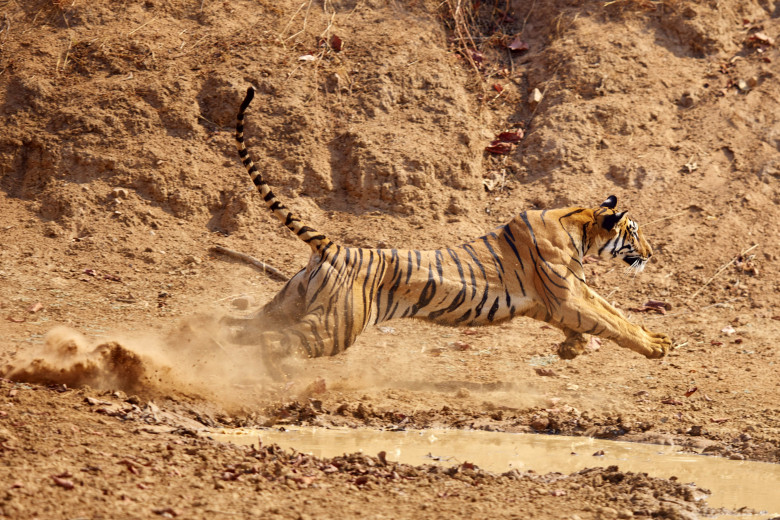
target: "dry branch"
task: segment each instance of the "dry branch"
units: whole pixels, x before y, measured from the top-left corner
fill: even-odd
[[[263,272],[268,274],[272,278],[285,282],[288,281],[288,277],[275,268],[249,255],[239,252],[217,245],[212,248],[213,251],[218,252],[253,265],[258,268]]]
[[[740,253],[724,264],[716,271],[714,275],[709,278],[694,294],[688,297],[685,301],[686,305],[705,289],[705,288],[721,274],[730,266],[734,264],[739,258],[744,258],[747,254],[758,246],[758,244],[755,244]]]

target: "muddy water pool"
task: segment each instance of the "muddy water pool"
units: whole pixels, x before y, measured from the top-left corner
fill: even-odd
[[[273,444],[322,457],[331,457],[357,452],[373,455],[385,450],[387,459],[414,465],[433,464],[448,466],[470,461],[486,471],[503,472],[513,469],[543,473],[553,472],[570,473],[589,467],[617,465],[622,471],[643,472],[655,477],[668,478],[675,476],[682,482],[694,482],[698,487],[709,489],[713,494],[707,499],[710,506],[734,509],[745,506],[773,515],[780,514],[780,465],[760,462],[738,461],[687,453],[679,453],[679,447],[600,440],[591,438],[458,430],[420,430],[390,431],[314,428],[284,429],[215,429],[206,434],[216,440],[241,444]]]

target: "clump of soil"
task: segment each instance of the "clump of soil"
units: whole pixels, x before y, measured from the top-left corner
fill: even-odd
[[[142,357],[116,342],[101,343],[94,347],[87,346],[84,338],[73,332],[60,328],[52,331],[47,335],[41,348],[31,351],[28,359],[19,359],[4,368],[2,376],[10,379],[41,384],[62,384],[72,387],[89,386],[97,388],[133,391],[140,387],[146,371]]]

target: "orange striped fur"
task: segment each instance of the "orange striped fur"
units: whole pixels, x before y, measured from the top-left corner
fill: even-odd
[[[565,332],[557,353],[568,360],[583,352],[587,333],[614,340],[619,345],[652,359],[664,356],[672,344],[666,335],[652,332],[629,321],[587,285],[582,262],[587,254],[622,260],[639,272],[653,253],[637,224],[623,213],[615,212],[617,200],[613,195],[598,207],[525,211],[498,229],[464,244],[428,251],[342,247],[303,223],[277,199],[250,158],[244,142],[243,117],[255,91],[250,87],[237,116],[236,139],[239,155],[267,208],[288,228],[311,247],[312,255],[307,266],[296,274],[270,302],[249,318],[227,318],[225,323],[234,328],[234,342],[260,345],[274,356],[295,354],[312,357],[338,354],[350,346],[368,325],[409,316],[451,326],[479,326],[502,322],[517,316],[526,316],[550,323]]]

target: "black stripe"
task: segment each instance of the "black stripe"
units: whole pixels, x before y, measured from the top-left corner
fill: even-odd
[[[471,264],[467,264],[468,269],[469,269],[471,284],[472,289],[472,293],[471,297],[472,299],[476,296],[477,288],[477,284],[473,268],[472,269]]]
[[[499,308],[499,299],[497,296],[488,314],[488,320],[492,322],[494,319],[495,315]]]
[[[504,232],[501,236],[504,240],[510,247],[519,263],[522,270],[524,270],[524,265],[514,242],[514,236],[510,230],[509,225],[504,225]]]
[[[253,99],[254,95],[254,87],[250,86],[247,91],[245,98],[240,106],[239,113],[245,112],[247,108]]]
[[[460,323],[466,320],[470,317],[472,310],[468,309],[463,315],[454,321],[455,324]]]
[[[394,296],[401,282],[401,272],[397,250],[393,249],[391,252],[391,257],[390,261],[393,265],[393,273],[391,279],[394,282],[387,292],[387,307],[382,321],[386,321],[390,319],[393,304]]]
[[[561,279],[565,280],[565,276],[560,274],[552,268],[552,267],[546,260],[542,254],[538,245],[535,234],[525,212],[524,212],[519,215],[526,225],[530,233],[536,250],[537,256],[545,265],[547,269]],[[563,289],[568,289],[567,286],[554,283],[545,269],[543,272],[553,285]]]
[[[430,303],[435,295],[436,289],[433,271],[429,265],[429,273],[428,280],[421,293],[417,303],[414,304],[411,311],[410,316],[415,316],[419,311]]]

